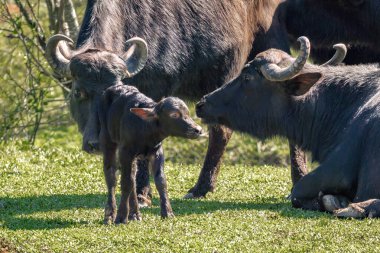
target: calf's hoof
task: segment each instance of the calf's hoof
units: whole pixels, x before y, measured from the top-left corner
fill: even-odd
[[[126,217],[117,216],[115,220],[115,224],[119,225],[120,224],[127,224],[128,221]]]
[[[139,194],[138,197],[138,202],[139,208],[146,208],[151,207],[152,203],[150,198],[148,197],[146,197],[141,194]]]
[[[135,214],[131,214],[128,216],[128,220],[131,221],[141,221],[142,219],[142,217],[140,213],[133,213]]]
[[[107,216],[105,216],[103,222],[104,225],[110,225],[114,223],[115,221],[115,217]]]

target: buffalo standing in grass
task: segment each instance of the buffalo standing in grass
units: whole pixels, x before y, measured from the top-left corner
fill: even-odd
[[[145,1],[134,0],[99,1],[88,0],[87,6],[75,50],[69,47],[74,43],[68,38],[61,35],[54,36],[47,42],[47,57],[51,65],[60,75],[72,77],[72,95],[70,105],[72,114],[83,134],[83,148],[88,151],[97,150],[99,126],[90,123],[89,117],[94,114],[91,101],[98,99],[101,92],[120,81],[126,84],[136,85],[140,91],[156,100],[174,94],[181,97],[198,98],[214,90],[220,85],[236,77],[246,62],[249,55],[273,47],[288,50],[286,36],[277,19],[275,12],[280,0],[149,0]],[[229,129],[219,126],[210,127],[208,150],[198,182],[189,192],[188,197],[201,197],[214,189],[223,153],[232,133]],[[291,147],[293,181],[298,180],[306,171],[303,153]],[[139,194],[146,196],[149,191],[149,184],[146,167],[140,162],[137,187]],[[102,76],[112,72],[117,73],[117,80],[113,82],[101,83]],[[128,40],[135,35],[143,38],[149,43],[149,56],[145,43],[138,39]],[[93,84],[93,89],[89,92],[80,88],[82,84]]]
[[[350,217],[380,217],[380,177],[380,109],[380,72],[377,65],[341,66],[318,66],[306,63],[310,53],[310,45],[307,37],[300,37],[301,52],[298,58],[294,59],[283,51],[272,49],[259,54],[252,62],[245,67],[239,77],[205,97],[197,105],[197,115],[209,124],[221,124],[238,131],[245,132],[262,139],[278,135],[286,137],[304,149],[310,150],[314,159],[320,163],[319,167],[299,180],[292,190],[291,198],[293,206],[310,210],[333,211],[339,216]]]

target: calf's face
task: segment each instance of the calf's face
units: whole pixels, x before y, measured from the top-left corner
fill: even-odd
[[[201,126],[195,123],[189,114],[189,111],[186,105],[181,99],[173,97],[169,97],[162,100],[153,108],[132,108],[131,112],[137,115],[141,118],[145,120],[152,121],[156,121],[158,125],[160,133],[161,131],[166,136],[173,136],[182,137],[190,139],[195,139],[199,137],[203,134]]]

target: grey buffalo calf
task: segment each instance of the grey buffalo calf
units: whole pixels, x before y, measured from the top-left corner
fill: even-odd
[[[380,71],[377,65],[340,66],[318,66],[306,63],[310,53],[310,45],[307,37],[301,37],[301,53],[295,60],[283,51],[272,49],[259,54],[252,62],[245,67],[239,77],[205,97],[197,105],[197,115],[209,124],[223,124],[235,130],[248,133],[262,139],[277,135],[286,137],[304,149],[311,151],[313,158],[321,164],[316,169],[299,180],[292,190],[291,200],[294,207],[312,210],[330,211],[341,217],[380,217],[380,211],[380,169],[380,86]]]
[[[149,159],[157,189],[159,193],[161,205],[161,217],[168,217],[173,215],[167,192],[167,185],[163,169],[164,163],[164,156],[161,143],[167,136],[176,136],[193,139],[198,138],[202,132],[202,128],[191,119],[186,104],[180,99],[173,97],[166,98],[157,103],[141,93],[134,86],[116,85],[107,89],[100,99],[98,106],[98,122],[93,123],[100,126],[100,148],[103,152],[104,166],[104,172],[108,189],[108,199],[105,210],[105,223],[125,223],[129,220],[141,220],[138,206],[135,182],[135,176],[136,172],[135,161],[139,155]],[[115,171],[117,166],[116,151],[118,152],[121,174],[121,199],[116,217],[116,207],[115,192],[116,182]]]

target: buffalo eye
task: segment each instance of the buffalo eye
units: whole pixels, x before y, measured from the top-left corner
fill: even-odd
[[[85,91],[80,89],[75,89],[73,92],[73,94],[75,98],[75,99],[82,100],[88,97],[87,96],[87,95]]]
[[[180,118],[180,113],[178,112],[173,112],[169,114],[170,117],[176,119]]]

